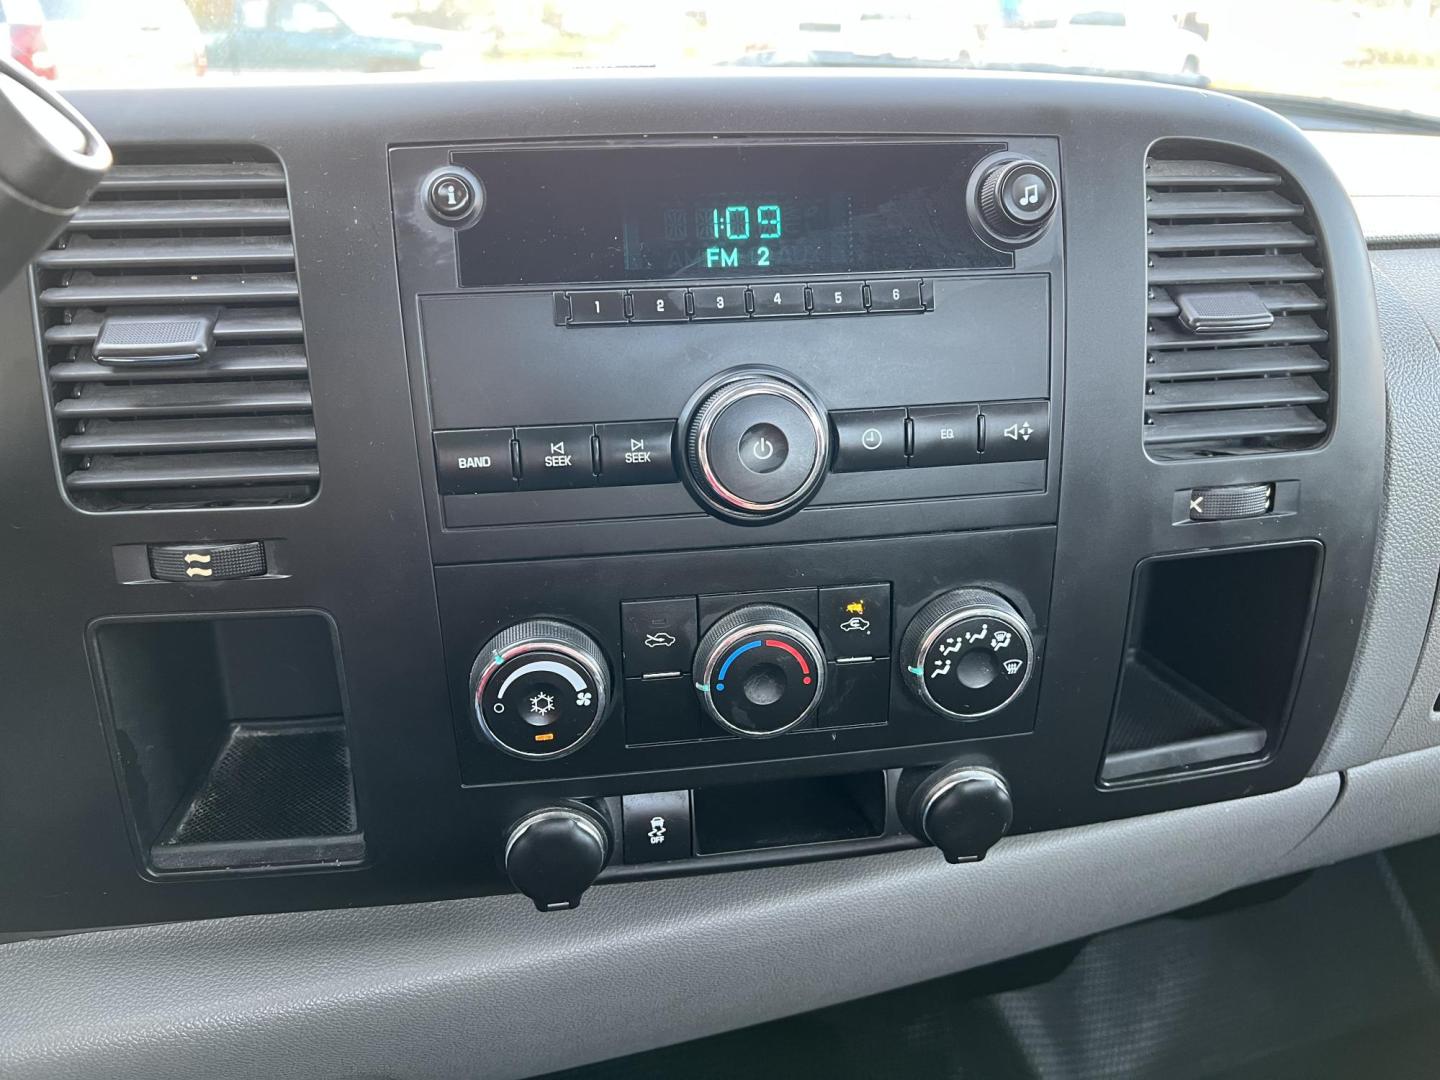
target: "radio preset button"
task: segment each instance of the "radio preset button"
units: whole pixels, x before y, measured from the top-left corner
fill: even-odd
[[[511,455],[512,428],[435,432],[434,439],[440,493],[447,495],[488,493],[513,490],[515,486]]]
[[[806,286],[802,284],[774,284],[752,286],[754,316],[758,317],[799,316],[807,314],[806,299]]]
[[[685,288],[654,288],[631,290],[632,312],[632,321],[641,323],[660,322],[683,322],[688,320]]]
[[[600,483],[607,486],[667,483],[677,480],[672,453],[675,423],[667,420],[597,424],[600,460]]]
[[[593,485],[596,481],[592,464],[591,441],[594,429],[590,426],[568,425],[564,426],[520,428],[516,434],[519,443],[521,487],[529,490],[570,488]]]
[[[982,405],[984,441],[981,459],[988,462],[1007,462],[1045,459],[1048,451],[1049,429],[1049,407],[1046,401]]]
[[[904,468],[906,464],[905,441],[906,409],[902,407],[831,412],[831,418],[835,430],[837,451],[833,467],[837,472],[878,470]]]
[[[746,294],[748,289],[744,286],[712,286],[710,287],[695,287],[690,290],[693,304],[693,317],[698,320],[747,318],[748,314]]]
[[[923,311],[922,284],[919,279],[875,281],[869,283],[869,310],[873,312],[900,312]]]
[[[627,323],[626,306],[626,293],[622,290],[593,290],[569,293],[571,309],[570,325],[594,325]]]
[[[937,405],[910,407],[909,414],[913,429],[913,446],[910,464],[915,467],[928,467],[973,464],[978,462],[978,407],[974,405]]]
[[[858,282],[828,282],[810,285],[811,297],[811,310],[815,315],[864,313],[865,308],[863,283]]]

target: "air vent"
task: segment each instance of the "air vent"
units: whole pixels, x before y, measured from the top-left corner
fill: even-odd
[[[310,499],[318,488],[319,471],[285,175],[279,162],[261,150],[189,154],[123,153],[95,196],[51,249],[36,261],[36,286],[64,485],[77,506],[101,511],[298,503]]]
[[[1157,458],[1236,455],[1303,449],[1324,441],[1330,414],[1332,361],[1323,263],[1309,209],[1296,188],[1271,162],[1208,144],[1169,142],[1158,145],[1147,163],[1148,311],[1144,445]]]

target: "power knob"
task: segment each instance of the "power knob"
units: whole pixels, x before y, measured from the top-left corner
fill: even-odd
[[[830,428],[827,415],[812,393],[789,379],[761,368],[729,373],[702,390],[682,422],[685,435],[685,482],[700,503],[715,515],[736,523],[753,524],[779,520],[801,509],[817,491],[825,477],[830,455]]]
[[[991,241],[1007,248],[1022,247],[1037,240],[1054,214],[1057,203],[1057,186],[1053,174],[1043,165],[1030,159],[1010,157],[997,160],[984,169],[974,198],[972,218],[978,215],[978,223]]]

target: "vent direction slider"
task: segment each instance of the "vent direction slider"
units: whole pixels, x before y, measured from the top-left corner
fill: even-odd
[[[204,359],[212,349],[218,310],[179,313],[111,314],[104,319],[92,348],[93,357],[98,363],[115,365],[196,363]]]
[[[1198,289],[1172,290],[1172,298],[1178,307],[1179,322],[1191,333],[1197,335],[1212,335],[1256,332],[1271,329],[1276,319],[1266,304],[1253,290],[1244,288],[1226,289]]]

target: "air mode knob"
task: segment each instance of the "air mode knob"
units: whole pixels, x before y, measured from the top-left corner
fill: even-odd
[[[704,391],[683,422],[687,486],[702,504],[713,513],[732,522],[753,524],[777,520],[797,511],[815,494],[824,479],[830,456],[830,428],[826,412],[809,391],[775,373],[758,369],[731,372]]]
[[[487,642],[471,668],[472,711],[481,735],[505,753],[524,759],[552,759],[564,756],[583,746],[597,731],[605,717],[611,698],[610,670],[599,644],[579,629],[554,620],[534,620],[510,627]]]
[[[762,738],[778,735],[797,727],[815,712],[825,688],[825,656],[815,631],[798,614],[774,605],[758,604],[740,608],[719,619],[702,638],[696,651],[695,687],[707,714],[729,732],[743,737]]]
[[[1029,681],[1034,660],[1034,649],[1030,630],[1020,613],[1007,601],[989,590],[970,588],[949,592],[932,600],[913,618],[902,640],[901,649],[907,684],[921,701],[939,715],[959,720],[975,720],[1002,709],[1019,695]]]
[[[981,223],[992,238],[1005,247],[1022,247],[1038,238],[1053,215],[1057,204],[1057,186],[1053,174],[1040,163],[1024,158],[1008,158],[993,164],[985,173],[979,185],[975,203]]]

